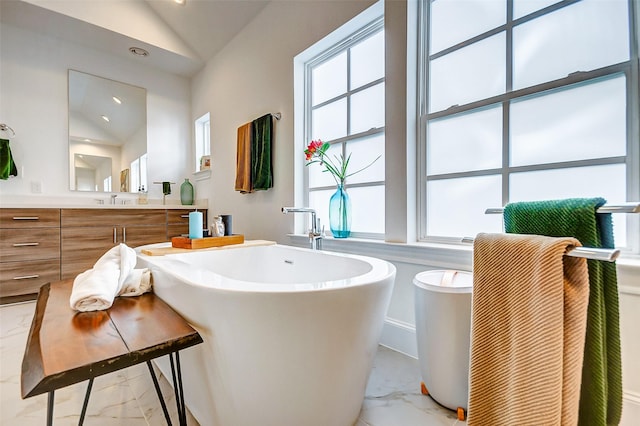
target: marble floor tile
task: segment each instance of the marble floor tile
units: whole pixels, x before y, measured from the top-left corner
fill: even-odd
[[[455,412],[442,407],[420,391],[420,368],[417,360],[385,347],[380,346],[375,359],[373,369],[367,386],[365,398],[357,426],[382,426],[415,425],[434,426],[463,424],[466,422],[458,422]]]
[[[455,413],[440,406],[430,398],[420,393],[420,374],[417,360],[381,346],[377,353],[359,418],[354,426],[435,426],[465,424],[456,420]],[[153,426],[166,424],[165,419],[146,364],[140,364],[124,370],[98,377],[94,381],[84,425],[100,425]],[[47,395],[41,395],[23,400],[20,396],[20,375],[22,358],[35,307],[35,302],[0,306],[0,425],[42,426],[46,421]],[[55,391],[54,422],[56,426],[77,425],[87,385],[83,382]],[[173,423],[177,423],[177,413],[174,390],[168,381],[156,367],[156,374]],[[188,424],[198,426],[197,422],[187,410]]]

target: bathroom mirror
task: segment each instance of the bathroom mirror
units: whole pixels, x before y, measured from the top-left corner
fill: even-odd
[[[140,186],[148,187],[146,172],[147,145],[146,118],[146,89],[74,70],[69,70],[68,80],[69,112],[69,137],[70,189],[77,191],[116,192],[137,192]]]

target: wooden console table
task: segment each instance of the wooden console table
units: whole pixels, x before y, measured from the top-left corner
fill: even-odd
[[[180,350],[202,343],[202,338],[187,322],[163,301],[150,292],[136,297],[117,297],[109,310],[88,312],[76,312],[70,308],[69,303],[73,280],[67,280],[41,286],[22,364],[21,385],[22,399],[48,392],[47,425],[53,425],[54,390],[89,379],[79,423],[83,423],[94,377],[109,373],[144,362],[147,364],[167,422],[171,426],[171,421],[154,371],[150,360],[169,354],[180,425],[187,425],[179,357]]]

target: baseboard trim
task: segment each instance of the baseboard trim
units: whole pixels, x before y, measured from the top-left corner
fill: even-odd
[[[417,347],[415,327],[413,325],[387,317],[384,324],[380,344],[394,350],[417,359]]]

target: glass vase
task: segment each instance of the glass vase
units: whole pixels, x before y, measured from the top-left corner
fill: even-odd
[[[346,238],[350,236],[351,222],[351,200],[343,185],[338,185],[336,192],[331,196],[329,204],[329,213],[330,229],[334,238]]]
[[[192,184],[190,183],[188,178],[185,178],[185,181],[181,184],[180,191],[180,197],[182,205],[193,205],[194,201],[194,189]]]

